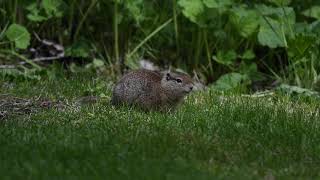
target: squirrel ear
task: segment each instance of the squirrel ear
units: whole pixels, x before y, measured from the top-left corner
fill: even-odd
[[[165,75],[164,75],[167,81],[171,80],[171,76],[170,71],[165,72]]]
[[[194,75],[192,79],[199,82],[200,80],[197,73],[193,70],[193,75]]]
[[[167,77],[171,77],[171,68],[167,69],[169,70],[164,71],[164,75]]]
[[[168,82],[171,78],[171,76],[169,72],[167,72],[166,75],[166,79]]]

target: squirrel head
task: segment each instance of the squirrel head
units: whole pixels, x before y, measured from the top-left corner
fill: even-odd
[[[164,90],[168,91],[173,95],[177,97],[182,97],[186,95],[192,91],[193,89],[194,84],[192,78],[186,74],[182,73],[168,71],[164,73],[161,81],[161,85]]]

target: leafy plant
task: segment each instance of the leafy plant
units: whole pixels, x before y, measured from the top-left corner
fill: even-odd
[[[23,26],[18,24],[14,24],[10,25],[6,32],[6,37],[11,41],[15,43],[15,47],[22,49],[26,49],[29,46],[30,42],[31,39],[30,34],[27,29]]]
[[[245,86],[267,79],[269,83],[276,79],[284,83],[310,89],[315,89],[320,72],[319,51],[320,43],[317,37],[320,35],[320,3],[315,1],[279,0],[247,1],[225,0],[186,0],[162,1],[132,0],[125,1],[119,0],[106,1],[96,0],[85,1],[81,0],[41,0],[16,0],[12,1],[1,1],[0,15],[0,44],[2,52],[0,52],[1,62],[9,63],[7,59],[8,51],[22,56],[13,56],[18,59],[32,57],[27,48],[38,48],[38,41],[31,36],[30,32],[37,34],[41,37],[58,43],[65,47],[65,56],[84,59],[89,63],[94,59],[102,59],[106,68],[110,68],[112,74],[120,74],[125,67],[136,67],[139,58],[146,57],[165,67],[174,66],[184,69],[189,72],[196,71],[203,75],[211,83],[220,81],[241,83]],[[91,64],[87,66],[100,68]],[[35,67],[35,62],[31,68]]]
[[[320,20],[320,6],[312,6],[311,8],[306,10],[302,12],[302,14],[308,17],[310,17],[314,18],[318,20]]]
[[[42,3],[34,2],[32,3],[25,8],[30,12],[27,14],[27,18],[32,21],[36,22],[40,22],[45,21],[49,19],[54,17],[61,18],[63,15],[63,11],[61,8],[64,2],[61,0],[44,0],[40,2]]]
[[[225,91],[228,90],[237,90],[246,89],[245,87],[249,82],[250,81],[247,75],[245,75],[238,73],[230,73],[222,76],[216,81],[213,87],[214,87],[214,89]]]

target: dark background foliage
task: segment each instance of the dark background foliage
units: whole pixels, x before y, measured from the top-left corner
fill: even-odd
[[[182,69],[190,73],[195,72],[208,83],[214,83],[216,88],[224,90],[241,86],[255,89],[263,89],[278,84],[289,84],[312,90],[319,90],[319,81],[320,65],[319,60],[320,2],[313,0],[304,1],[292,0],[265,0],[261,1],[229,0],[167,0],[161,1],[151,0],[88,0],[14,0],[6,1],[2,0],[0,8],[0,63],[7,65],[15,64],[20,61],[26,62],[23,67],[8,69],[2,68],[2,74],[9,75],[21,74],[27,76],[38,70],[47,71],[41,64],[32,62],[34,55],[29,49],[41,49],[41,44],[36,36],[56,43],[64,47],[65,51],[63,60],[74,68],[73,64],[85,64],[89,67],[97,68],[103,65],[111,76],[115,76],[124,68],[137,68],[140,58],[146,58],[164,67],[171,66]],[[51,55],[42,51],[38,56]]]

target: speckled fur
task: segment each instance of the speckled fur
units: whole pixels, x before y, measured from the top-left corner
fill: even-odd
[[[171,72],[163,73],[147,70],[136,70],[129,73],[123,76],[113,89],[112,102],[113,105],[125,104],[132,105],[136,105],[140,107],[145,110],[167,110],[171,109],[175,107],[182,102],[185,96],[192,90],[193,86],[193,81],[188,75],[180,73],[175,73]],[[176,79],[180,79],[181,81],[179,84]]]

